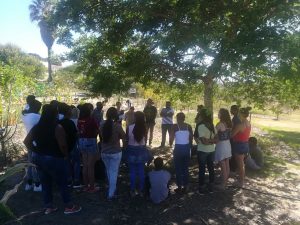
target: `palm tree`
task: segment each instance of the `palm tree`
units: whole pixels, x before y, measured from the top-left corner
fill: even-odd
[[[53,12],[54,6],[56,1],[52,0],[33,0],[32,4],[29,6],[30,14],[30,18],[33,23],[34,21],[38,22],[38,26],[40,27],[40,31],[41,37],[44,43],[47,47],[48,53],[48,82],[50,82],[54,79],[52,78],[51,57],[51,49],[53,45],[55,38],[54,39],[55,28],[50,24],[49,19],[49,15]]]

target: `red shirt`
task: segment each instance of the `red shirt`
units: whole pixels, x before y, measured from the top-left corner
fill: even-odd
[[[236,142],[248,142],[250,134],[251,129],[251,125],[246,127],[245,128],[242,132],[238,132],[233,138],[233,141]]]
[[[99,127],[95,119],[91,117],[87,117],[89,118],[79,119],[78,121],[77,128],[78,126],[79,136],[81,138],[97,138]]]

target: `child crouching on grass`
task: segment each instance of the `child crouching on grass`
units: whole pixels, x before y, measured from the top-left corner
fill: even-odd
[[[157,157],[154,161],[155,170],[152,171],[148,173],[150,186],[150,198],[152,202],[157,204],[163,201],[168,197],[169,193],[169,183],[171,176],[169,172],[163,169],[163,159],[159,157]]]
[[[264,158],[263,153],[261,149],[257,144],[257,139],[254,137],[250,137],[248,143],[249,141],[249,153],[245,161],[245,164],[248,169],[253,170],[259,170],[263,168],[264,164]]]

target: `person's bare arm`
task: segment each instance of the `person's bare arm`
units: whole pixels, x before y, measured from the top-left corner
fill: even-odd
[[[244,127],[242,123],[241,123],[237,125],[233,128],[231,135],[231,137],[233,137],[238,133],[242,131],[243,131]]]
[[[123,129],[121,125],[119,127],[119,136],[122,141],[123,148],[126,148],[127,146],[127,137],[126,139],[127,136]]]
[[[189,124],[188,126],[189,136],[189,140],[191,146],[193,143],[193,133],[192,128]]]
[[[199,142],[200,140],[202,144],[207,145],[211,145],[212,144],[212,140],[211,142],[212,139],[210,139],[203,137],[199,137]]]
[[[64,129],[61,125],[57,125],[55,131],[55,136],[59,146],[61,152],[66,156],[68,155],[68,146],[66,140],[66,134]]]
[[[163,108],[160,113],[160,116],[162,117],[166,116],[165,115],[163,111]]]
[[[177,130],[177,126],[175,126],[173,125],[171,129],[170,136],[170,144],[172,145],[174,141],[175,137],[175,133]]]

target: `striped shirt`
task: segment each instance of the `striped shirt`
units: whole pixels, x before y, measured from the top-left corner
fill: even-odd
[[[171,108],[164,108],[161,110],[162,120],[162,124],[173,124],[173,120],[174,110]]]

